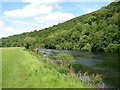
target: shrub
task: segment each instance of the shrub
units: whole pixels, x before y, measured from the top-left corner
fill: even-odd
[[[108,47],[104,50],[107,52],[117,52],[118,51],[119,53],[120,49],[120,44],[112,44],[108,45]]]
[[[56,49],[62,49],[62,47],[58,44],[54,47],[56,47]]]
[[[86,51],[91,51],[91,46],[88,42],[82,49],[81,47],[81,50]]]

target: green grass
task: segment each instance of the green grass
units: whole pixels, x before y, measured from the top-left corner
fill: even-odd
[[[2,49],[0,49],[0,90],[2,89]]]
[[[89,85],[84,83],[76,77],[75,77],[68,75],[62,74],[57,71],[57,69],[53,68],[52,67],[52,66],[43,56],[39,57],[39,58],[31,54],[27,51],[24,51],[23,48],[3,48],[2,51],[2,85],[3,88],[90,88],[94,86]],[[45,62],[46,60],[46,64]]]

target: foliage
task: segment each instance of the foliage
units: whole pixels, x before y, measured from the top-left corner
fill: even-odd
[[[29,49],[30,46],[36,42],[36,39],[31,37],[26,37],[23,42],[25,46],[26,49]]]
[[[66,67],[72,64],[73,62],[74,61],[75,61],[74,57],[69,54],[65,53],[60,54],[56,59],[59,60],[63,61],[61,63],[63,67]]]
[[[86,51],[91,51],[91,46],[88,42],[82,49],[81,47],[81,50]]]
[[[108,47],[106,48],[106,52],[112,52],[116,51],[116,52],[120,52],[120,48],[120,44],[112,44],[108,45]],[[118,50],[119,50],[119,51],[118,51]]]
[[[102,81],[103,76],[98,74],[94,75],[96,74],[94,74],[90,75],[90,76],[92,80],[92,81],[89,82],[92,83],[96,84]]]
[[[35,44],[31,44],[31,47],[35,48],[36,44],[44,48],[57,49],[69,49],[67,50],[75,49],[89,51],[104,51],[115,52],[120,51],[120,47],[119,49],[118,46],[114,46],[115,45],[119,45],[120,43],[120,36],[119,23],[118,23],[120,20],[119,15],[120,5],[120,1],[118,2],[113,2],[111,3],[107,6],[105,6],[98,10],[88,14],[74,18],[63,23],[60,23],[51,27],[43,29],[44,30],[36,30],[32,32],[22,33],[24,34],[15,35],[4,38],[2,38],[2,47],[8,47],[12,46],[16,47],[24,46],[24,42],[23,42],[25,38],[29,37],[36,39],[36,40]],[[110,47],[112,44],[112,48],[114,47],[114,49],[112,49]],[[110,49],[112,50],[107,50]],[[27,38],[29,39],[31,38]]]

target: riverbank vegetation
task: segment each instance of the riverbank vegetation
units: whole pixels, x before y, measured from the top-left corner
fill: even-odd
[[[96,85],[97,82],[98,84],[98,76],[92,75],[94,79],[87,83],[88,82],[83,82],[82,80],[77,77],[71,72],[72,73],[68,75],[67,72],[71,73],[69,67],[66,67],[62,68],[61,65],[57,64],[49,59],[50,58],[45,58],[40,52],[39,54],[34,52],[23,50],[23,48],[3,48],[3,57],[2,64],[3,62],[2,71],[2,82],[3,88],[94,88],[98,87]],[[95,83],[91,83],[93,80]],[[86,73],[85,77],[88,76]],[[94,78],[96,77],[97,79]]]
[[[24,46],[24,39],[27,38],[34,38],[35,44],[28,45],[32,48],[32,49],[36,47],[40,47],[54,49],[67,49],[65,50],[72,49],[77,49],[83,51],[95,51],[114,52],[119,52],[120,50],[120,33],[119,26],[120,18],[118,18],[120,14],[119,12],[120,8],[120,1],[118,2],[113,2],[111,3],[107,6],[105,6],[98,10],[88,14],[74,18],[63,23],[60,23],[51,27],[43,29],[38,31],[36,30],[32,32],[29,32],[21,34],[10,36],[11,37],[2,38],[2,47],[19,47]]]
[[[40,57],[38,58],[25,51],[24,51],[20,48],[4,48],[3,51],[3,74],[2,72],[3,80],[3,88],[44,88],[63,87],[65,88],[70,87],[70,88],[75,87],[88,88],[92,87],[92,86],[82,83],[81,81],[74,77],[59,73],[55,68],[51,68],[53,67],[49,61],[42,57]]]

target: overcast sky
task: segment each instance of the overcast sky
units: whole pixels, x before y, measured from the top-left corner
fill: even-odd
[[[36,30],[40,30],[42,29],[65,21],[84,14],[89,13],[109,4],[109,3],[113,1],[114,0],[108,0],[105,2],[104,2],[105,0],[68,0],[2,0],[0,3],[0,38],[8,36],[25,32],[28,32]]]

